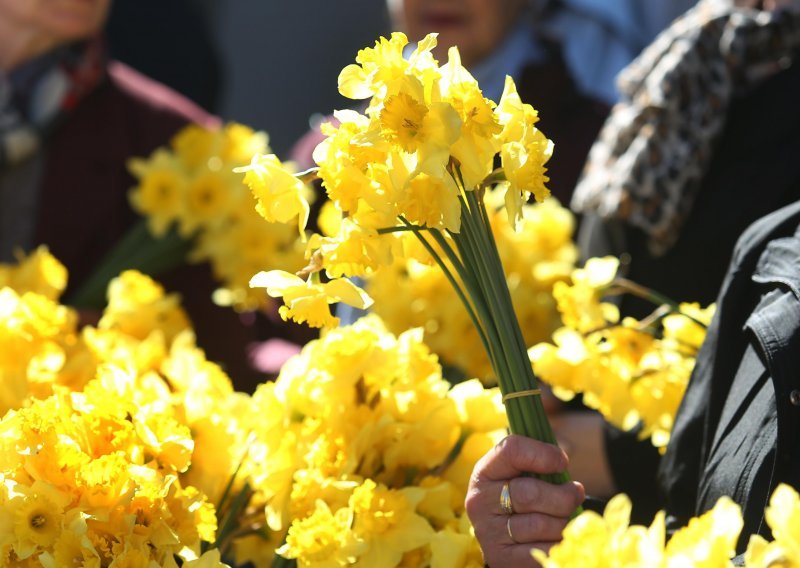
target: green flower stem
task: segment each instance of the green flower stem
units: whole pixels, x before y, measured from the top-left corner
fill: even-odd
[[[495,373],[504,379],[510,375],[507,364],[502,352],[502,343],[499,338],[485,298],[481,288],[473,273],[468,270],[461,262],[456,262],[462,280],[465,284],[471,300],[479,317],[475,325],[485,333],[486,340],[485,348]],[[524,421],[524,416],[513,408],[509,415],[510,424],[521,425]],[[435,238],[442,244],[447,244],[444,238],[441,234],[434,233]],[[448,245],[444,250],[457,261],[458,259]],[[463,258],[469,258],[469,252],[462,247],[459,248]]]
[[[303,171],[295,173],[294,176],[295,177],[302,182],[308,184],[320,179],[319,172],[320,167],[313,167]]]
[[[465,288],[466,293],[462,291],[459,295],[471,316],[486,349],[488,355],[491,359],[494,355],[492,344],[487,335],[492,332],[486,326],[488,312],[484,301],[479,293],[480,289],[472,273],[467,269],[459,256],[452,248],[440,231],[433,231],[432,235],[445,253],[458,274]]]
[[[679,303],[653,290],[622,277],[616,277],[612,283],[612,289],[617,288],[657,305],[667,305],[671,310],[674,313],[683,315],[699,325],[703,328],[707,328],[707,324],[697,319],[691,315],[682,311]]]
[[[248,436],[248,440],[245,447],[246,448],[234,471],[228,480],[221,496],[219,502],[216,506],[216,511],[222,511],[227,504],[227,501],[230,496],[234,484],[245,462],[250,451],[251,446],[255,438],[255,434],[251,431]]]
[[[513,357],[516,343],[509,334],[509,329],[512,325],[513,313],[504,310],[500,301],[503,287],[507,287],[504,281],[499,283],[492,273],[503,275],[502,268],[498,272],[492,268],[491,256],[485,249],[485,242],[481,242],[482,227],[476,225],[473,215],[474,211],[464,207],[462,233],[459,237],[459,241],[463,241],[466,248],[471,248],[476,260],[472,265],[476,270],[490,314],[491,320],[497,328],[497,333],[503,365],[496,370],[503,394],[534,388],[521,385],[518,380],[524,377],[525,370],[521,368],[519,358]],[[511,411],[509,416],[512,433],[524,433],[538,439],[545,439],[531,415],[522,411],[518,404],[512,403],[506,407]],[[512,421],[512,416],[516,416],[520,419]],[[516,402],[521,402],[521,399],[511,399]],[[503,375],[509,380],[502,380]]]
[[[674,309],[670,306],[666,304],[662,304],[646,317],[638,322],[636,329],[640,331],[654,335],[655,330],[654,325],[659,322],[668,315],[674,312]]]
[[[655,291],[622,277],[616,277],[612,284],[619,287],[628,292],[634,295],[649,301],[657,305],[662,304],[668,305],[677,311],[679,308],[679,304],[673,300]]]
[[[420,229],[412,225],[405,219],[401,217],[400,219],[411,231],[412,229],[417,238],[437,263],[442,271],[459,297],[475,327],[478,333],[482,343],[487,351],[489,350],[489,343],[484,330],[466,293],[446,264],[440,256],[425,238]],[[459,260],[453,252],[449,244],[442,238],[441,233],[437,230],[429,230],[432,236],[443,249],[459,275],[462,276],[464,271]]]
[[[516,317],[512,299],[505,278],[499,282],[498,290],[502,313],[510,316],[509,328],[516,339],[518,351],[513,351],[515,355],[524,354],[521,359],[522,369],[521,378],[525,378],[519,387],[526,388],[536,388],[539,384],[533,372],[527,353],[527,347]],[[480,217],[483,222],[485,230],[481,231],[480,235],[486,239],[487,245],[486,249],[499,274],[505,274],[495,238],[491,228],[489,216],[482,199],[473,192],[468,196],[473,200],[473,205],[480,213]],[[537,432],[542,433],[542,440],[555,444],[556,441],[539,396],[532,399],[534,410],[532,416],[537,423]],[[522,400],[517,399],[521,405]]]
[[[218,548],[223,556],[227,554],[227,550],[231,544],[229,536],[239,528],[239,521],[241,516],[251,499],[253,491],[248,484],[245,484],[239,492],[233,499],[224,514],[222,523],[212,548]]]
[[[462,222],[461,231],[451,235],[467,268],[475,275],[476,290],[470,289],[470,296],[476,306],[483,305],[484,310],[478,310],[491,342],[492,362],[503,395],[538,388],[527,354],[527,350],[514,310],[496,243],[489,222],[489,217],[482,200],[475,192],[466,190],[459,168],[455,165],[448,169],[461,190]],[[539,396],[509,398],[505,403],[512,433],[526,435],[550,443],[556,443]],[[570,477],[566,473],[552,476],[541,476],[546,480],[558,483],[567,481]]]
[[[502,343],[500,339],[484,293],[476,273],[467,269],[467,266],[481,266],[469,249],[464,246],[456,233],[452,235],[462,257],[457,256],[440,232],[436,231],[430,231],[460,276],[478,317],[473,321],[477,329],[485,334],[485,348],[493,368],[501,381],[511,376],[506,360],[502,352]],[[509,420],[519,431],[524,429],[524,414],[511,407],[509,416]],[[459,294],[463,304],[469,308],[470,303],[463,294]],[[439,256],[432,249],[428,249],[435,259]],[[504,392],[508,392],[511,388],[506,388]]]
[[[463,247],[458,239],[453,239],[464,262],[462,263],[442,235],[438,233],[435,237],[440,245],[448,245],[444,249],[453,263],[457,262],[456,266],[462,281],[465,285],[470,299],[474,305],[478,316],[476,325],[485,333],[487,339],[486,350],[494,369],[499,363],[502,354],[498,348],[499,342],[496,336],[496,330],[492,324],[492,320],[487,303],[475,273],[466,268],[475,264],[475,259],[471,256],[471,252]]]
[[[186,257],[191,246],[191,240],[184,239],[173,229],[160,238],[152,236],[144,219],[135,225],[128,232],[103,259],[88,280],[66,297],[63,303],[79,308],[89,308],[100,309],[106,305],[106,293],[109,282],[126,269],[136,269],[154,277],[181,264]]]
[[[525,353],[522,358],[525,374],[529,374],[533,380],[533,384],[537,385],[527,354],[527,348],[516,318],[512,299],[505,278],[492,280],[496,285],[497,297],[503,314],[508,316],[508,328],[517,342],[518,353]],[[483,226],[479,234],[486,242],[484,248],[489,259],[486,264],[493,265],[490,273],[499,273],[505,275],[505,273],[494,236],[491,227],[489,217],[482,199],[478,199],[473,191],[468,197],[472,202],[473,208],[477,210]],[[525,387],[525,380],[520,386]]]

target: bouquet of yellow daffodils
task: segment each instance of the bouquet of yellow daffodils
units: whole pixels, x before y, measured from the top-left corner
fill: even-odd
[[[569,523],[563,532],[563,540],[546,554],[538,550],[533,551],[534,558],[545,568],[570,568],[576,566],[588,568],[608,568],[622,566],[638,566],[656,568],[683,567],[728,568],[733,566],[732,560],[743,523],[740,507],[727,497],[721,497],[711,510],[696,518],[692,518],[684,528],[680,529],[665,544],[665,520],[663,511],[658,513],[650,526],[630,526],[631,501],[624,495],[618,495],[610,500],[602,516],[590,511],[584,512]],[[744,566],[751,568],[788,567],[800,567],[800,495],[791,487],[782,483],[775,488],[765,512],[765,518],[774,538],[770,543],[758,535],[751,535],[744,557]]]
[[[505,401],[512,431],[554,443],[506,283],[485,200],[490,187],[500,190],[510,225],[516,227],[531,193],[540,201],[547,197],[545,166],[554,146],[537,127],[537,111],[521,101],[510,77],[498,104],[484,98],[476,81],[461,64],[457,48],[450,49],[448,62],[440,67],[430,51],[437,44],[435,35],[426,36],[406,59],[402,55],[408,39],[401,32],[360,51],[355,64],[345,67],[339,77],[339,92],[352,99],[369,99],[365,115],[354,111],[337,111],[338,126],[323,125],[324,140],[313,152],[318,168],[302,176],[292,176],[274,155],[255,155],[244,177],[257,196],[262,214],[269,221],[280,221],[278,216],[296,213],[301,222],[308,207],[303,198],[304,179],[318,176],[340,219],[337,233],[329,238],[314,234],[307,242],[308,267],[298,275],[275,270],[256,274],[250,285],[266,288],[268,295],[284,298],[281,316],[318,326],[336,324],[328,306],[341,301],[363,309],[373,300],[344,277],[367,275],[422,248],[426,260],[434,259],[460,297],[492,365]]]
[[[268,266],[293,266],[302,262],[303,248],[298,243],[297,234],[283,224],[265,224],[255,211],[255,200],[233,169],[247,163],[253,154],[268,151],[266,134],[237,123],[230,123],[215,131],[191,124],[178,132],[167,147],[158,148],[147,158],[134,157],[129,160],[129,168],[139,183],[130,192],[131,205],[144,219],[109,254],[90,280],[69,300],[72,305],[96,307],[103,305],[103,295],[110,280],[125,269],[138,269],[152,276],[156,276],[187,261],[195,263],[209,261],[214,278],[222,285],[214,296],[215,303],[231,306],[240,311],[264,308],[268,299],[248,287],[250,276]]]
[[[584,268],[573,270],[571,283],[559,282],[554,285],[554,293],[564,325],[553,334],[553,343],[540,343],[529,350],[536,373],[551,386],[555,395],[567,401],[580,392],[586,405],[597,410],[610,422],[621,429],[629,430],[641,425],[640,438],[650,438],[652,444],[663,451],[669,440],[675,415],[688,383],[698,352],[715,309],[714,303],[704,309],[696,304],[676,303],[618,276],[619,260],[612,257],[589,259]],[[640,321],[627,317],[621,320],[617,305],[602,301],[603,296],[631,292],[659,305],[650,316]]]

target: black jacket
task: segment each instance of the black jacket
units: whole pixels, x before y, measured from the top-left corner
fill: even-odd
[[[800,201],[762,219],[749,228],[739,241],[719,299],[717,313],[710,327],[676,420],[670,444],[659,469],[659,483],[666,496],[669,531],[682,526],[692,517],[709,510],[720,496],[728,495],[742,507],[745,522],[737,551],[744,552],[750,534],[757,533],[770,536],[762,514],[772,491],[781,481],[800,488]]]
[[[800,65],[795,65],[771,78],[752,91],[731,101],[725,126],[689,216],[674,247],[661,257],[652,257],[646,247],[647,238],[641,230],[615,222],[604,222],[587,215],[582,222],[580,240],[582,254],[587,257],[611,254],[630,258],[627,275],[633,281],[652,288],[677,301],[695,301],[705,305],[716,299],[738,238],[752,222],[800,199],[800,105]],[[657,509],[664,507],[663,499],[653,488],[660,455],[646,442],[638,442],[634,434],[620,432],[609,426],[606,430],[606,446],[613,475],[618,489],[630,495],[634,503],[634,520],[648,523]],[[625,295],[621,308],[622,314],[642,317],[653,310],[653,305]]]

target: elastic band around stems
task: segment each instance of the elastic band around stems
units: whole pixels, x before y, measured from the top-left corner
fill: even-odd
[[[541,389],[533,389],[513,392],[506,394],[502,397],[502,403],[506,404],[506,401],[511,399],[524,397],[541,395]]]

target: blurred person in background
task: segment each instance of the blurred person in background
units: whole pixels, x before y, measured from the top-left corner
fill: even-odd
[[[211,5],[214,0],[172,0],[165,2],[158,0],[113,0],[105,27],[110,57],[121,61],[153,79],[168,86],[187,97],[207,111],[214,113],[219,111],[223,85],[225,77],[220,51],[211,28],[214,9]]]
[[[665,27],[695,1],[650,2],[646,7],[634,0],[597,1],[593,0],[386,0],[393,27],[405,32],[411,42],[419,41],[428,33],[438,33],[438,45],[433,54],[441,61],[446,61],[449,47],[458,46],[464,66],[474,75],[486,97],[496,102],[501,98],[506,74],[514,79],[521,99],[539,111],[540,122],[537,126],[555,143],[555,150],[547,165],[550,191],[564,206],[568,203],[591,146],[612,105],[616,102],[615,76]]]
[[[587,494],[605,498],[622,491],[650,513],[665,507],[670,531],[711,507],[719,495],[729,495],[742,506],[746,523],[737,550],[741,554],[750,534],[766,530],[762,512],[773,487],[783,481],[798,487],[797,423],[798,383],[798,257],[800,178],[800,111],[795,103],[800,97],[800,3],[795,0],[771,2],[704,0],[664,32],[620,77],[622,96],[593,149],[572,204],[584,216],[580,243],[585,257],[611,254],[628,259],[627,277],[681,301],[711,302],[718,296],[718,307],[675,422],[670,443],[659,467],[658,452],[636,441],[635,433],[616,432],[593,413],[562,413],[552,419],[557,438],[569,449],[569,470],[578,483],[553,491],[528,481],[515,483],[523,511],[545,519],[541,524],[528,519],[512,543],[506,533],[508,517],[487,511],[489,490],[499,480],[516,479],[522,471],[561,470],[568,465],[560,450],[520,438],[494,449],[477,465],[473,475],[470,514],[491,564],[501,564],[535,543],[543,549],[558,540],[566,519],[563,513]],[[622,313],[642,316],[638,305],[623,302]]]
[[[664,33],[620,77],[621,101],[613,111],[591,153],[571,206],[583,216],[577,242],[584,258],[612,255],[623,259],[623,276],[675,300],[708,304],[716,300],[737,241],[745,229],[757,219],[800,199],[800,113],[795,102],[800,99],[800,18],[798,1],[705,0]],[[556,418],[563,435],[577,443],[600,436],[617,487],[630,495],[642,515],[651,516],[661,505],[661,497],[651,489],[660,458],[655,449],[636,440],[636,433],[622,433],[593,416]],[[652,311],[653,305],[626,294],[620,298],[620,315],[642,318]],[[641,466],[634,471],[626,466],[634,455]]]
[[[0,0],[0,262],[12,261],[16,250],[30,251],[42,243],[69,269],[69,291],[79,288],[102,258],[139,218],[128,203],[128,190],[135,184],[125,165],[132,156],[148,156],[155,148],[167,144],[173,134],[190,122],[213,128],[219,121],[179,94],[108,57],[102,30],[111,4],[110,0]],[[205,349],[210,360],[220,362],[239,388],[250,389],[262,379],[247,362],[246,347],[256,339],[253,326],[244,325],[232,310],[215,306],[210,299],[215,286],[208,265],[186,265],[159,279],[168,290],[180,292],[183,304],[192,319],[199,345]]]
[[[555,143],[555,150],[547,165],[551,194],[564,205],[568,203],[589,151],[614,101],[613,77],[663,28],[695,1],[650,2],[646,11],[636,0],[572,0],[563,2],[526,0],[386,0],[392,30],[404,31],[409,38],[408,52],[428,33],[438,33],[438,44],[433,53],[441,63],[446,61],[448,48],[457,45],[464,66],[473,74],[486,97],[496,102],[500,99],[507,74],[514,79],[521,99],[538,110],[540,121],[537,125]],[[324,138],[316,128],[301,138],[292,150],[291,157],[303,170],[314,165],[311,157],[314,147]],[[356,320],[363,312],[340,304],[337,314],[346,322]]]

